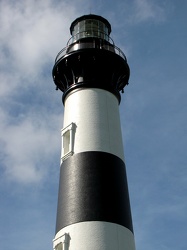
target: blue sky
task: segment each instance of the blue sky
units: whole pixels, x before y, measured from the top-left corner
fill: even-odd
[[[55,231],[55,226],[58,186],[60,157],[60,131],[63,120],[63,106],[61,102],[61,91],[55,91],[55,86],[52,80],[51,72],[57,53],[63,48],[70,37],[69,26],[74,19],[82,15],[92,13],[104,16],[112,24],[112,31],[111,36],[116,44],[126,54],[131,71],[130,83],[125,89],[120,106],[121,119],[126,163],[136,244],[136,250],[187,250],[186,236],[187,228],[187,160],[186,152],[187,144],[187,45],[187,14],[187,0],[118,0],[114,1],[94,0],[63,0],[21,0],[17,1],[7,0],[0,0],[0,7],[0,132],[0,249],[12,250],[52,249],[52,241]]]

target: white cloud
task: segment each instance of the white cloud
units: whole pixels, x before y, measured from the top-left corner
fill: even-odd
[[[57,133],[60,131],[55,131],[52,129],[59,127],[60,121],[59,117],[56,115],[48,114],[40,116],[39,117],[34,115],[28,114],[21,119],[14,123],[10,121],[11,117],[8,121],[8,115],[1,110],[1,131],[3,131],[0,138],[1,139],[2,151],[4,152],[1,161],[5,170],[5,175],[8,179],[16,181],[23,183],[28,183],[37,182],[41,181],[49,170],[49,166],[52,159],[56,152],[59,152],[60,144],[60,140],[58,140]],[[50,125],[51,120],[54,124]]]
[[[2,53],[0,62],[4,69],[7,67],[7,74],[11,74],[13,72],[20,77],[32,77],[38,75],[49,60],[54,60],[54,55],[64,46],[65,46],[68,35],[69,24],[75,11],[73,7],[71,8],[64,3],[58,3],[58,9],[57,5],[53,5],[53,2],[49,0],[45,1],[30,1],[20,1],[16,2],[8,1],[1,1],[0,6],[0,20],[2,29],[0,35],[0,46]],[[11,88],[13,80],[9,82],[9,87]],[[62,12],[58,10],[61,8]]]
[[[164,6],[160,6],[162,5],[157,1],[151,0],[135,0],[134,3],[134,13],[133,20],[134,22],[138,22],[150,20],[160,21],[164,20],[165,16],[165,11]]]
[[[51,75],[51,71],[56,54],[65,46],[69,36],[69,27],[71,22],[77,15],[77,9],[67,1],[61,1],[43,0],[39,1],[31,0],[22,0],[18,1],[2,0],[0,3],[0,21],[1,25],[0,40],[0,49],[1,53],[0,60],[0,100],[1,106],[0,115],[1,121],[0,126],[1,166],[3,166],[3,174],[0,178],[7,178],[23,184],[40,182],[49,171],[49,163],[54,155],[60,151],[60,127],[62,120],[62,111],[61,95],[56,95],[59,99],[57,103],[54,95],[55,89]],[[61,110],[57,110],[59,102]],[[61,161],[57,158],[57,162]]]

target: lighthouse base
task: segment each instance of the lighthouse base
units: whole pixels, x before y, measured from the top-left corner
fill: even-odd
[[[120,225],[114,223],[95,221],[91,221],[87,222],[82,222],[70,225],[62,229],[57,233],[53,242],[53,246],[54,250],[58,249],[69,250],[98,250],[135,250],[134,236],[132,232],[128,229]]]

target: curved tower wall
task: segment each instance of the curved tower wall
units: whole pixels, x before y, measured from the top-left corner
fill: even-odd
[[[59,189],[58,202],[55,237],[53,241],[53,248],[56,250],[125,250],[135,250],[134,238],[130,206],[123,147],[119,112],[120,92],[128,84],[129,74],[129,68],[125,57],[121,50],[114,45],[109,37],[111,31],[111,27],[108,21],[102,17],[94,15],[87,15],[76,19],[71,25],[70,31],[73,36],[66,48],[61,51],[57,56],[53,72],[53,78],[57,88],[63,92],[64,114],[64,120],[63,127],[61,131],[62,144]],[[106,31],[105,36],[101,36],[102,31]],[[83,31],[79,28],[84,23]]]

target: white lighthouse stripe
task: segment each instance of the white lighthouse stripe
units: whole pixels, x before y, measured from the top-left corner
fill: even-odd
[[[83,222],[70,225],[64,228],[57,233],[53,242],[54,250],[57,245],[63,244],[66,247],[65,250],[123,250],[135,250],[134,237],[133,233],[128,229],[122,226],[112,223],[96,221],[91,221],[89,222]]]
[[[124,156],[122,139],[120,121],[118,102],[116,96],[111,93],[107,91],[102,89],[93,88],[83,89],[81,88],[74,91],[70,92],[65,101],[64,122],[64,127],[65,127],[74,122],[76,126],[75,131],[75,137],[73,146],[73,150],[74,154],[87,151],[98,151],[110,153],[115,155],[124,160]]]

